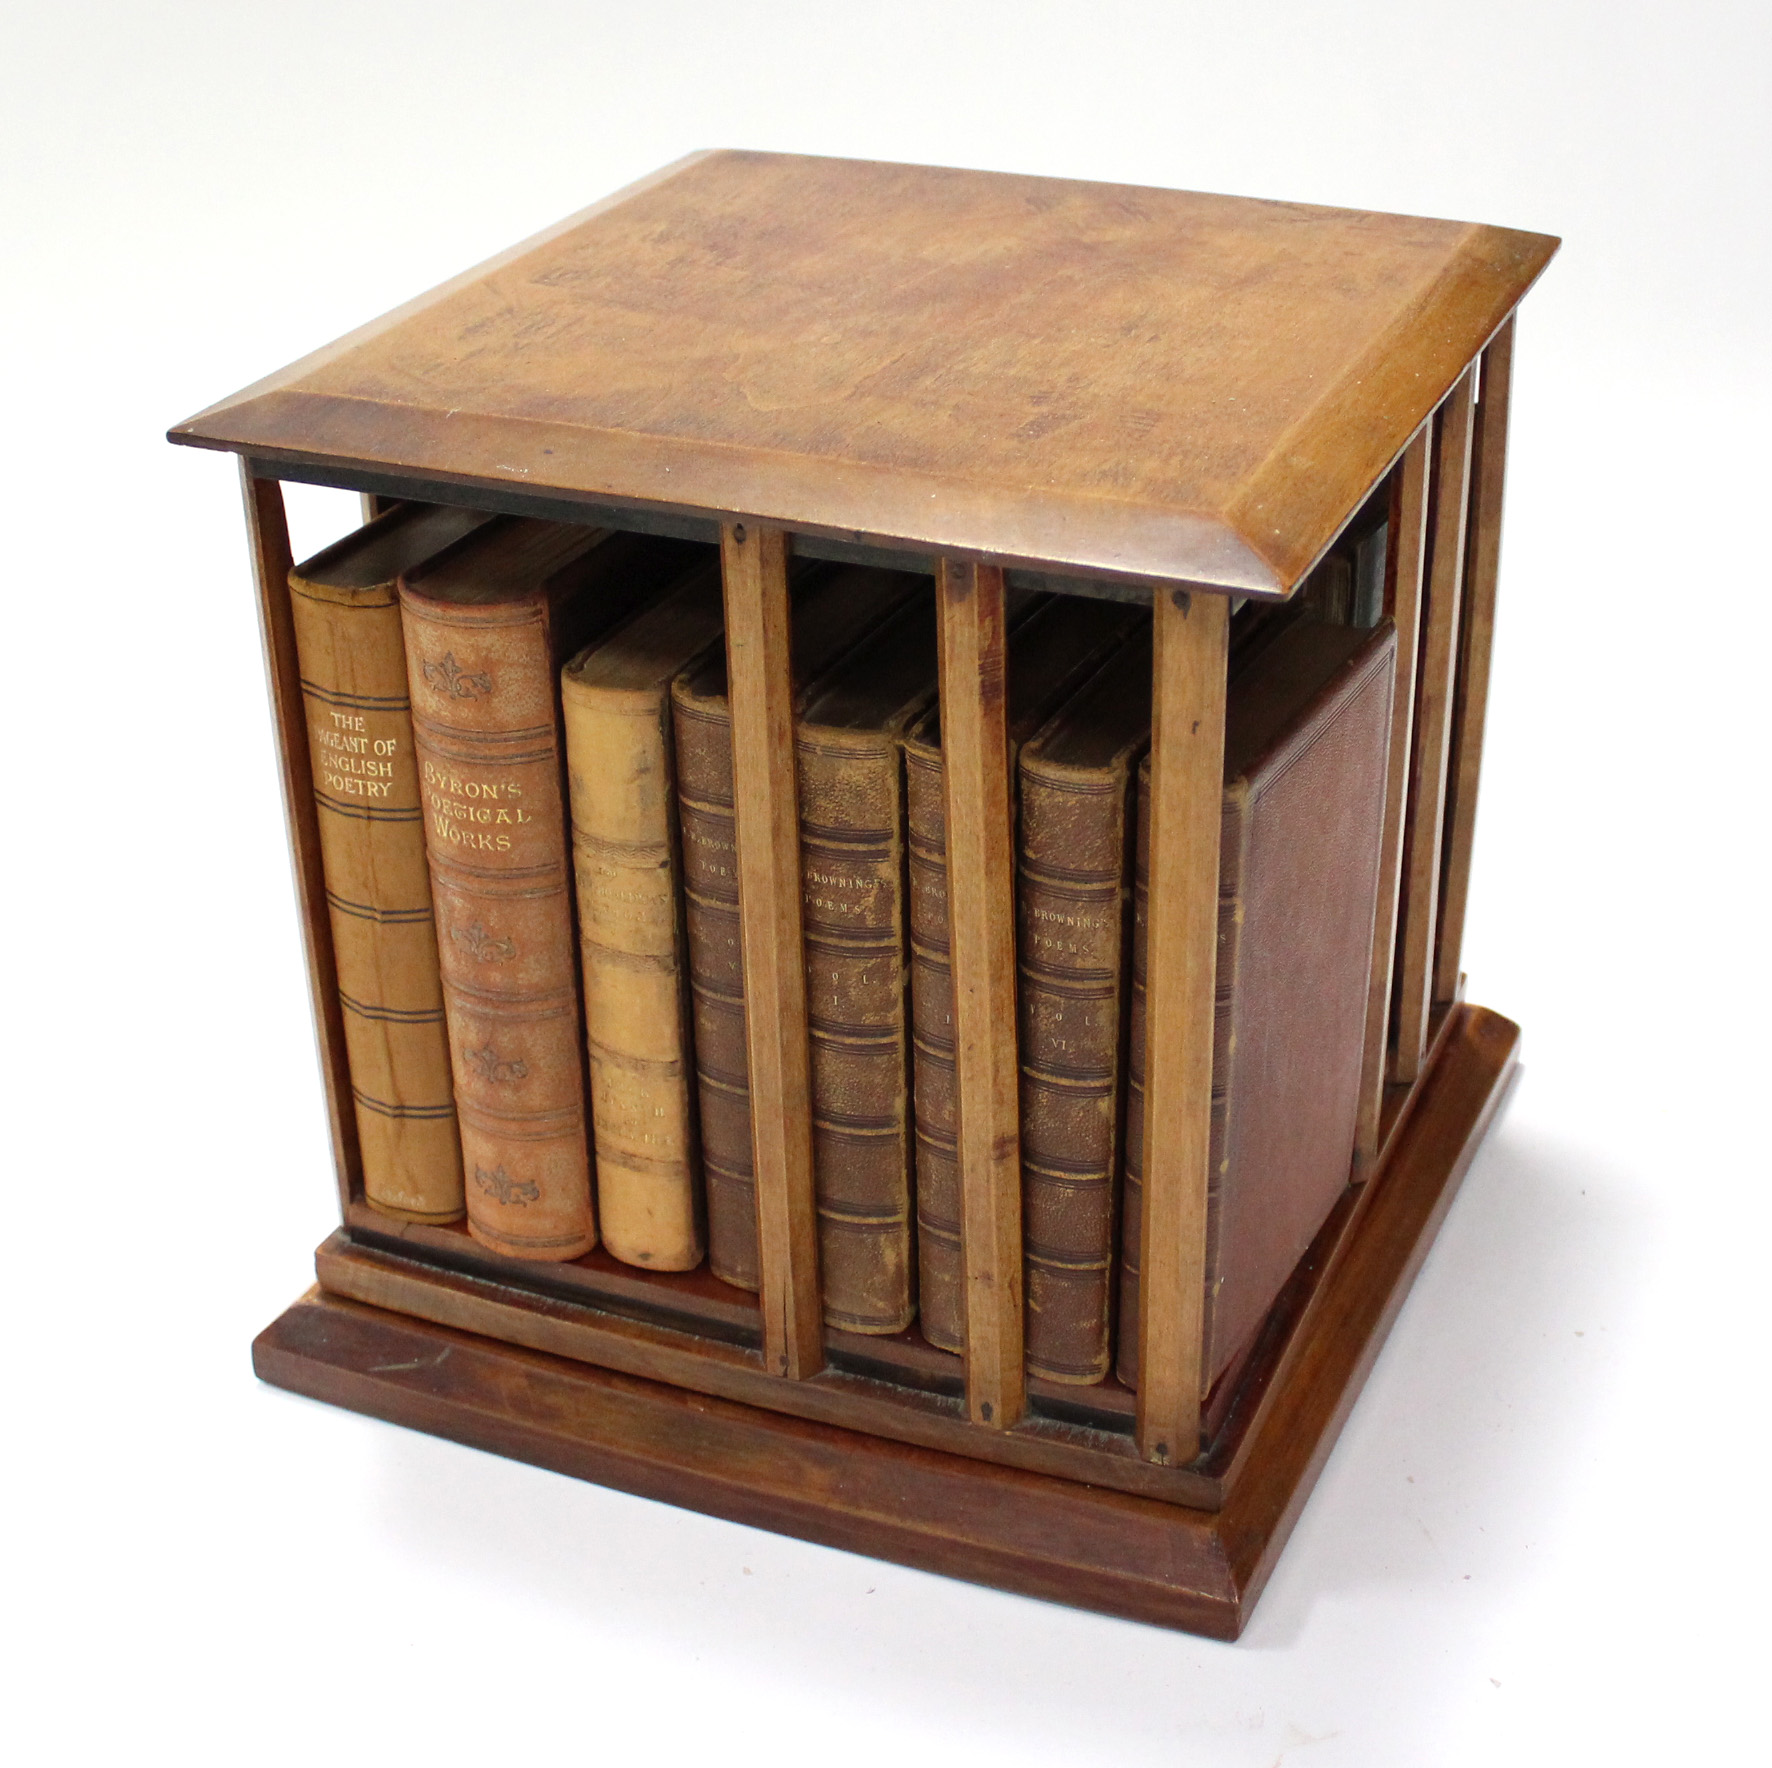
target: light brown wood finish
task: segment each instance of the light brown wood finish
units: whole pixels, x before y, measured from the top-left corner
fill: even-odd
[[[1465,546],[1474,404],[1474,365],[1461,376],[1436,416],[1423,630],[1418,660],[1415,724],[1399,918],[1396,1025],[1391,1074],[1395,1082],[1413,1082],[1421,1070],[1433,992],[1433,966]]]
[[[1172,591],[1156,599],[1150,818],[1145,1084],[1137,1437],[1141,1452],[1158,1463],[1190,1463],[1200,1449],[1207,1213],[1229,603],[1223,597]]]
[[[328,1122],[341,1211],[361,1192],[360,1161],[330,925],[288,578],[293,561],[282,485],[276,480],[255,476],[243,459],[240,472],[291,850],[291,858],[299,902],[319,1058],[326,1085]]]
[[[1355,1151],[1355,1177],[1365,1177],[1377,1155],[1387,1073],[1405,818],[1409,788],[1433,426],[1428,422],[1415,434],[1398,465],[1390,508],[1385,612],[1397,629],[1396,667],[1371,966]]]
[[[1201,1469],[1154,1465],[1138,1456],[1129,1435],[1028,1415],[1012,1430],[982,1429],[968,1418],[960,1399],[885,1378],[873,1370],[838,1368],[834,1356],[813,1378],[788,1382],[763,1370],[761,1352],[458,1271],[446,1272],[385,1249],[352,1244],[341,1232],[316,1250],[316,1271],[327,1292],[492,1338],[780,1413],[922,1444],[997,1465],[1050,1473],[1101,1488],[1132,1492],[1171,1503],[1213,1510],[1222,1501],[1223,1485]]]
[[[1022,1226],[1016,1000],[1013,814],[1006,719],[1006,629],[1003,573],[997,568],[944,559],[938,573],[941,715],[949,919],[956,1048],[966,1336],[966,1390],[969,1415],[977,1422],[1002,1430],[1019,1421],[1025,1406]]]
[[[823,1360],[802,915],[802,886],[794,741],[787,537],[778,529],[729,522],[721,530],[749,1077],[766,1365],[773,1373],[799,1380],[818,1372]]]
[[[681,1392],[663,1364],[634,1367],[610,1346],[625,1333],[618,1317],[582,1327],[608,1339],[587,1362],[558,1306],[494,1283],[479,1297],[333,1240],[320,1253],[324,1292],[310,1292],[254,1342],[254,1366],[264,1379],[317,1398],[587,1479],[760,1526],[1065,1603],[1229,1638],[1243,1626],[1506,1089],[1517,1049],[1518,1027],[1481,1009],[1459,1007],[1422,1085],[1420,1102],[1374,1183],[1364,1189],[1293,1339],[1250,1420],[1247,1445],[1224,1470],[1218,1512],[1103,1488],[1088,1475],[1051,1477],[1063,1464],[987,1465],[967,1452],[1030,1446],[1029,1432],[979,1432],[951,1416],[945,1439],[933,1414],[876,1400],[885,1427],[814,1411],[832,1377],[768,1388],[809,1408],[794,1418],[732,1400],[713,1383],[732,1360],[687,1357],[700,1392]],[[1121,1463],[1180,1483],[1187,1471]]]
[[[1457,682],[1453,720],[1439,914],[1432,995],[1436,1002],[1451,1001],[1457,989],[1472,856],[1496,605],[1515,321],[1511,316],[1482,355],[1474,440]]]
[[[747,152],[714,152],[651,179],[179,426],[175,441],[407,476],[730,516],[846,539],[891,540],[920,551],[1135,580],[1182,580],[1271,597],[1295,584],[1542,269],[1557,243],[1539,235],[1456,222],[1055,179]]]

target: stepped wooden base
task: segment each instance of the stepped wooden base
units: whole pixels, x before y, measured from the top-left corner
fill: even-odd
[[[1221,1506],[1213,1511],[1109,1489],[768,1410],[495,1340],[313,1290],[254,1342],[254,1366],[264,1380],[332,1403],[581,1478],[833,1546],[1048,1599],[1226,1639],[1239,1634],[1502,1097],[1517,1055],[1518,1028],[1488,1010],[1460,1005],[1359,1201],[1223,1476]]]

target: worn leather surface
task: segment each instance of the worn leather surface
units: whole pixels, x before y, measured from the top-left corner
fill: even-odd
[[[722,1280],[753,1291],[760,1286],[734,821],[730,720],[724,655],[718,653],[672,683],[672,700],[682,856],[710,1268]],[[830,667],[913,595],[927,592],[927,584],[905,574],[865,568],[801,566],[791,579],[795,679],[810,682]]]
[[[826,1322],[847,1330],[884,1335],[907,1329],[917,1312],[913,1240],[903,736],[937,691],[934,599],[927,589],[868,643],[808,689],[796,736],[809,1032],[813,1099],[813,1149],[820,1229],[821,1284]]]
[[[921,719],[906,741],[916,1179],[920,1326],[927,1341],[955,1353],[964,1349],[964,1279],[952,982],[949,945],[944,788],[938,707]],[[1139,608],[1056,596],[1030,609],[1014,624],[1009,638],[1006,722],[1012,771],[1023,745],[1101,665],[1109,652],[1149,618]],[[1044,1306],[1027,1310],[1027,1354],[1030,1370],[1064,1380],[1079,1361],[1064,1341],[1068,1323],[1063,1309],[1054,1303],[1044,1240],[1026,1262],[1026,1284],[1040,1283]]]
[[[1305,619],[1285,629],[1233,682],[1227,720],[1208,1220],[1204,1391],[1248,1341],[1348,1182],[1357,1109],[1395,654],[1394,631],[1387,625],[1371,633]],[[1138,1230],[1143,1151],[1144,975],[1148,824],[1148,765],[1141,782],[1130,1084],[1126,1142],[1121,1313],[1117,1371],[1129,1386],[1137,1379]]]
[[[1018,940],[1020,984],[1021,1138],[1029,1368],[1051,1379],[1084,1385],[1101,1380],[1108,1370],[1115,1190],[1120,1124],[1134,776],[1150,730],[1151,657],[1148,633],[1142,631],[1021,751]]]
[[[716,559],[564,667],[562,693],[596,1169],[597,1210],[603,1246],[618,1259],[647,1269],[692,1270],[704,1256],[704,1229],[695,1118],[685,940],[680,907],[669,700],[671,677],[722,638],[721,580]]]
[[[559,1260],[581,1255],[595,1245],[557,711],[557,592],[549,579],[599,540],[597,530],[566,530],[540,522],[497,523],[401,584],[408,672],[461,1137],[470,1233],[489,1248],[516,1257]]]
[[[475,512],[409,504],[382,516],[291,572],[289,581],[335,961],[366,1201],[389,1214],[425,1222],[453,1221],[463,1213],[461,1160],[443,1010],[430,882],[426,862],[396,579],[399,574],[460,539],[487,518]]]

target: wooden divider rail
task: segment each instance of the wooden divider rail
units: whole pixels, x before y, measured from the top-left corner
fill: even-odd
[[[1515,307],[1556,246],[1539,235],[1160,192],[766,155],[716,154],[689,160],[177,428],[172,439],[239,455],[344,1226],[318,1252],[320,1287],[263,1334],[254,1353],[266,1378],[385,1417],[681,1503],[1060,1600],[1232,1637],[1241,1626],[1509,1081],[1518,1031],[1462,997],[1460,962],[1493,631]],[[289,605],[285,478],[479,508],[718,541],[723,577],[761,1291],[622,1266],[604,1253],[546,1268],[490,1255],[460,1229],[394,1222],[364,1201]],[[820,1286],[795,752],[790,563],[796,553],[923,572],[937,613],[964,1276],[964,1355],[825,1327]],[[1358,1110],[1348,1188],[1241,1361],[1214,1387],[1204,1365],[1221,808],[1232,602],[1290,598],[1338,541],[1385,523],[1384,611],[1398,638]],[[1008,591],[1027,587],[1146,603],[1154,644],[1141,1265],[1138,1388],[1061,1386],[1026,1374],[1015,939],[1015,807],[1007,725]],[[1349,290],[1353,251],[1373,256],[1371,286]],[[695,291],[671,280],[700,251]]]

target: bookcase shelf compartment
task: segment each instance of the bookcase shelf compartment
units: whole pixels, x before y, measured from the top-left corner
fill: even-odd
[[[688,160],[177,428],[172,439],[239,455],[344,1224],[317,1255],[320,1287],[258,1341],[260,1373],[306,1392],[630,1489],[1003,1586],[1227,1636],[1240,1626],[1507,1083],[1518,1032],[1462,999],[1458,969],[1492,628],[1514,310],[1556,242],[1503,230],[1194,195],[768,155],[718,154]],[[625,1267],[601,1253],[553,1267],[494,1257],[458,1230],[400,1223],[364,1201],[289,603],[282,478],[718,544],[722,561],[761,1292]],[[797,813],[789,562],[796,555],[921,571],[937,612],[963,1228],[964,1354],[834,1330],[823,1321]],[[1206,1355],[1218,893],[1230,597],[1285,602],[1333,564],[1344,583],[1381,522],[1384,616],[1396,625],[1396,664],[1349,1183],[1259,1328],[1215,1383]],[[1139,1386],[1070,1387],[1026,1375],[1011,828],[1004,697],[1006,595],[1028,588],[1146,603],[1155,639],[1140,1279],[1135,1317]]]

